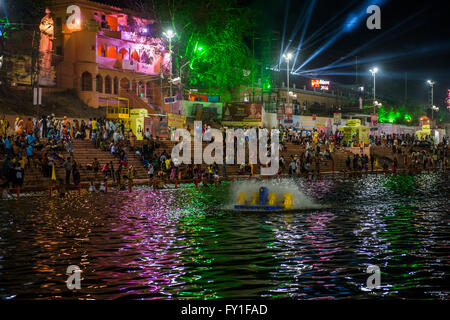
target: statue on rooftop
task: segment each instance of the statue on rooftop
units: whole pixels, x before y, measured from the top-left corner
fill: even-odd
[[[52,18],[50,9],[46,8],[45,12],[46,14],[41,20],[39,28],[41,37],[40,40],[39,53],[40,51],[40,68],[39,83],[42,85],[51,85],[54,83],[53,76],[53,72],[51,64],[52,56],[53,45],[54,35],[54,23]]]

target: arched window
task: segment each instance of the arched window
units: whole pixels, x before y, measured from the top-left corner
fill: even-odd
[[[128,51],[125,49],[123,48],[119,50],[119,60],[128,59]]]
[[[111,85],[112,87],[112,81],[110,76],[108,74],[105,78],[105,93],[107,94],[111,94],[112,92],[112,91]]]
[[[145,64],[150,64],[153,62],[151,61],[150,60],[146,52],[147,51],[143,51],[142,55],[141,56],[141,62]]]
[[[139,62],[140,62],[140,58],[139,55],[136,50],[134,50],[131,55],[132,60]]]
[[[124,90],[128,91],[130,87],[130,81],[126,78],[122,78],[120,81],[120,89],[123,90]]]
[[[148,98],[150,102],[151,100],[151,83],[149,80],[146,84],[146,94],[147,100]]]
[[[97,51],[97,55],[101,57],[105,57],[106,55],[106,49],[104,45],[102,44],[101,43],[98,47]]]
[[[117,77],[115,77],[114,80],[114,94],[118,95],[116,94],[118,94],[119,85],[119,81]]]
[[[103,77],[102,79],[101,75],[97,75],[96,78],[96,90],[97,92],[102,93],[103,91]]]
[[[88,72],[86,71],[85,73],[84,71],[81,77],[81,90],[84,91],[92,91],[92,75]]]
[[[107,53],[108,58],[117,59],[117,54],[116,50],[114,46],[109,46]]]

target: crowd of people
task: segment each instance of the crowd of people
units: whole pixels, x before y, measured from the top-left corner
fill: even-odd
[[[53,115],[23,119],[18,116],[11,125],[3,114],[0,120],[0,152],[3,156],[1,172],[1,184],[2,188],[23,186],[26,169],[33,166],[39,169],[44,177],[58,180],[60,184],[79,184],[81,180],[81,164],[76,161],[73,144],[76,139],[84,140],[88,138],[96,148],[111,154],[114,160],[102,164],[95,157],[92,162],[85,165],[85,169],[93,173],[90,177],[91,188],[95,188],[95,181],[103,181],[102,185],[109,180],[123,187],[124,182],[133,181],[137,170],[129,164],[128,157],[133,154],[139,158],[150,179],[157,178],[164,180],[203,178],[216,178],[227,175],[226,156],[224,151],[224,163],[207,165],[181,165],[179,160],[171,158],[171,150],[161,150],[159,139],[154,137],[148,128],[142,134],[144,140],[137,145],[137,138],[134,132],[126,127],[124,121],[102,118],[92,118],[88,121],[56,117]],[[336,152],[350,146],[361,148],[361,154],[347,155],[345,162],[346,171],[355,171],[384,169],[391,167],[394,172],[401,164],[411,172],[432,167],[442,168],[447,165],[448,153],[448,139],[444,138],[443,142],[436,144],[430,136],[423,140],[409,134],[393,134],[369,135],[369,146],[357,140],[355,134],[349,142],[341,131],[326,134],[324,130],[301,130],[291,127],[280,127],[279,137],[280,145],[279,169],[278,173],[291,175],[308,173],[319,175],[323,166],[333,161]],[[237,174],[254,175],[254,164],[241,164]],[[386,148],[393,154],[393,158],[380,156],[380,152],[375,154],[376,148]],[[288,144],[294,145],[297,152],[283,158]],[[65,177],[55,178],[55,170],[58,166],[65,169]],[[210,127],[206,125],[201,129],[206,136]],[[370,147],[370,154],[363,153],[363,147]],[[234,146],[238,145],[237,137],[235,137]],[[248,140],[248,136],[244,135],[244,139]],[[243,128],[246,133],[249,128]]]

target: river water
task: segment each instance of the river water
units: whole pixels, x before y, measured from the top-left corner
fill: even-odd
[[[142,189],[131,192],[123,191],[105,194],[71,193],[62,198],[45,195],[22,196],[20,200],[0,200],[0,299],[214,299],[218,298],[365,299],[449,299],[450,232],[449,219],[449,200],[450,190],[448,173],[433,173],[414,176],[373,176],[342,180],[296,181],[299,189],[325,208],[286,213],[239,213],[220,209],[227,203],[233,185],[229,183],[216,186],[155,191]],[[66,270],[69,265],[77,265],[82,269],[81,289],[72,291],[66,288]],[[372,290],[366,287],[369,274],[365,272],[370,264],[380,267],[380,288]]]

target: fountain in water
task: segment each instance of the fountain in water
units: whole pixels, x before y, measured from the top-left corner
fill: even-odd
[[[229,210],[246,211],[280,211],[322,208],[322,205],[314,203],[310,198],[301,191],[293,179],[285,179],[281,180],[259,181],[256,180],[250,181],[243,181],[233,184],[231,188],[231,198],[230,202],[225,208]]]

